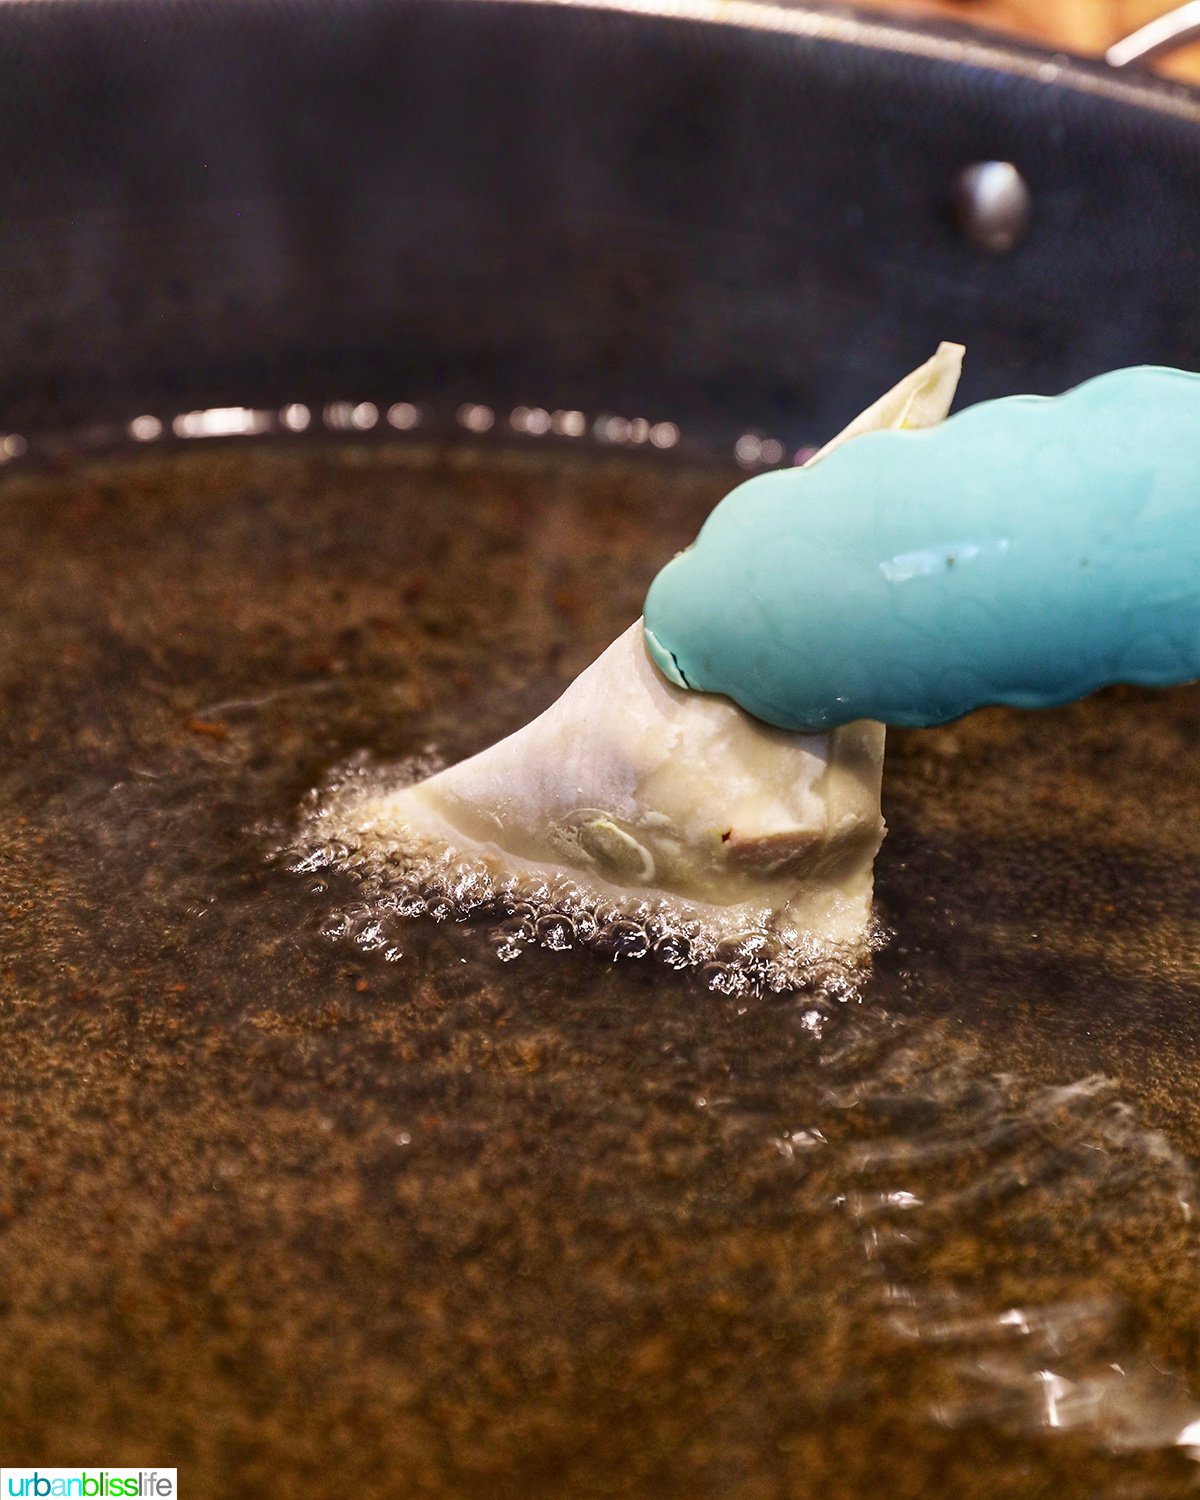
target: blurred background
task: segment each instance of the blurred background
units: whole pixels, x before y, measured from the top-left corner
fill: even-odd
[[[943,16],[999,29],[1085,54],[1102,55],[1111,44],[1175,7],[1158,0],[866,0],[872,7],[912,16]],[[1200,83],[1200,42],[1158,61],[1154,66],[1164,74]]]

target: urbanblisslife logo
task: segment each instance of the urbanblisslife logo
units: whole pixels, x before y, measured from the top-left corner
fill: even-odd
[[[6,1468],[0,1468],[0,1500],[18,1497],[22,1500],[52,1500],[56,1497],[68,1497],[72,1500],[125,1500],[126,1496],[138,1500],[174,1500],[178,1495],[177,1469],[97,1468]]]

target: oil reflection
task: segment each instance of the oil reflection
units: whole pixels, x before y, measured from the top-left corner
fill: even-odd
[[[1177,1448],[1200,1458],[1200,1404],[1144,1343],[1129,1296],[1119,1287],[1124,1252],[1134,1261],[1151,1240],[1155,1251],[1172,1260],[1195,1257],[1193,1167],[1160,1132],[1145,1128],[1109,1078],[1094,1075],[1056,1086],[1040,1085],[1018,1075],[980,1073],[970,1052],[947,1058],[912,1023],[876,1014],[842,1021],[819,1059],[830,1078],[824,1098],[844,1114],[842,1157],[847,1175],[839,1203],[857,1228],[864,1272],[876,1280],[881,1315],[899,1343],[918,1350],[933,1390],[929,1416],[947,1429],[984,1424],[1012,1434],[1070,1434],[1116,1454]],[[1022,1288],[1022,1301],[996,1304],[997,1291],[1004,1285]]]

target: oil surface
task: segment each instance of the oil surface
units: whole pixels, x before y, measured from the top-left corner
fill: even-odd
[[[1195,776],[1200,693],[1118,691],[1036,716],[989,710],[948,729],[891,736],[877,895],[892,938],[859,988],[759,995],[708,989],[701,975],[527,943],[503,964],[490,925],[399,917],[390,956],[359,923],[331,930],[362,894],[329,872],[291,873],[268,855],[292,836],[304,798],[350,759],[459,758],[529,719],[638,612],[649,578],[729,487],[731,475],[652,462],[392,447],[263,448],[233,445],[9,479],[0,493],[0,921],[0,1451],[6,1463],[177,1464],[189,1496],[294,1496],[571,1497],[1168,1496],[1196,1491],[1189,1426],[1200,1417],[1200,1276],[1192,1160],[1200,1144],[1200,824]]]

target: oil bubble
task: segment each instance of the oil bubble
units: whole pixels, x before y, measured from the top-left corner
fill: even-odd
[[[649,937],[643,926],[635,920],[620,920],[610,923],[605,932],[604,947],[614,958],[642,958],[649,952],[650,946]]]
[[[536,925],[537,938],[541,946],[557,951],[564,951],[574,946],[576,938],[575,927],[569,916],[562,913],[552,913],[539,919]]]
[[[654,956],[667,966],[674,969],[686,969],[691,962],[692,949],[687,933],[668,933],[658,939],[654,946]]]

